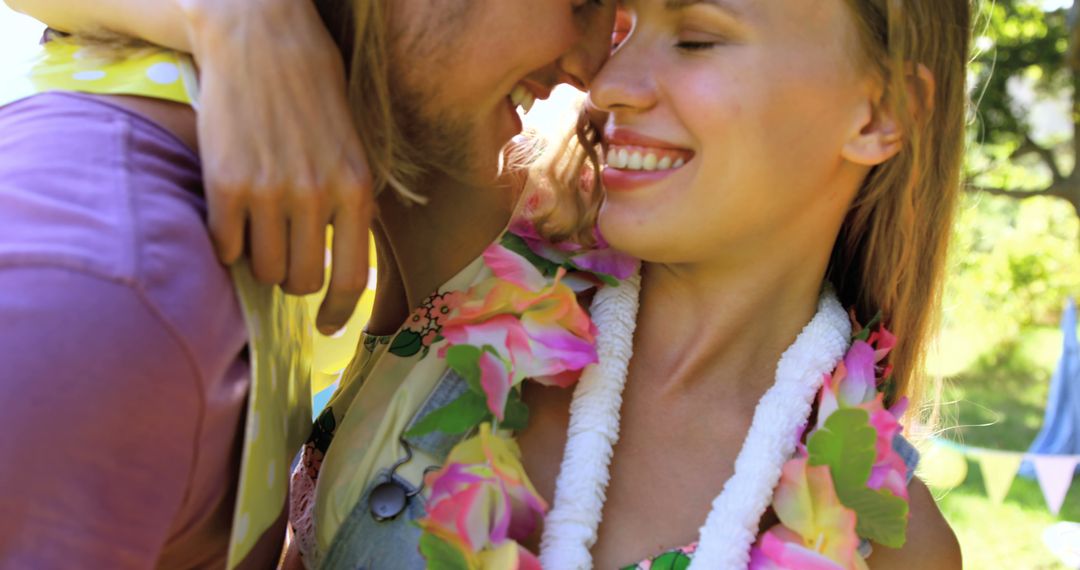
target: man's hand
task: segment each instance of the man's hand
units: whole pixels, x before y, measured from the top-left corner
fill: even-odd
[[[344,326],[365,288],[368,274],[368,232],[373,209],[372,181],[364,150],[350,118],[343,61],[311,2],[290,0],[193,1],[190,6],[191,42],[200,70],[199,140],[208,198],[210,230],[223,263],[232,264],[243,254],[246,239],[255,277],[264,283],[281,284],[288,294],[312,294],[323,286],[326,226],[333,225],[332,270],[327,296],[319,310],[317,326],[326,335]]]

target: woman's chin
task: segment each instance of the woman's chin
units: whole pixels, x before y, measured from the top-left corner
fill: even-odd
[[[628,209],[606,203],[601,211],[598,221],[599,230],[605,241],[613,248],[646,262],[658,262],[664,257],[663,252],[671,250],[673,236],[678,232],[664,230],[662,221],[642,213],[633,212]]]

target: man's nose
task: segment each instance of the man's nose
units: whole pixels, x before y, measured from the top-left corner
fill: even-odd
[[[582,34],[577,43],[557,61],[557,65],[560,73],[560,82],[568,83],[581,90],[586,90],[611,53],[612,33],[615,21],[614,1],[610,5],[593,10],[582,24]]]

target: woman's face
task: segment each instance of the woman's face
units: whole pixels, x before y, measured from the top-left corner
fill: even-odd
[[[860,136],[873,128],[877,83],[860,70],[855,25],[843,0],[626,0],[625,6],[633,28],[594,80],[589,102],[608,114],[605,130],[606,165],[603,178],[607,197],[599,222],[603,235],[614,246],[649,261],[665,263],[697,263],[712,259],[753,262],[765,256],[789,255],[795,261],[813,243],[832,244],[842,219],[869,166],[849,160]]]
[[[396,69],[395,105],[409,135],[434,163],[477,182],[489,182],[494,178],[501,148],[523,129],[516,109],[546,97],[555,85],[566,82],[586,89],[610,51],[610,40],[615,12],[615,0],[394,0],[391,26]]]

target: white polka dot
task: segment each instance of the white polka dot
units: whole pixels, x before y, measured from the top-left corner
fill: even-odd
[[[269,466],[267,474],[267,479],[268,487],[273,488],[276,477],[276,463],[272,461]]]
[[[73,74],[72,78],[79,81],[91,81],[103,79],[106,75],[106,72],[99,70],[90,70],[86,71],[81,71]]]
[[[343,337],[346,333],[348,328],[346,325],[346,327],[342,327],[341,329],[330,336],[330,338],[334,339],[338,339]]]
[[[330,249],[327,249],[325,253],[324,262],[324,269],[330,267],[332,262],[332,253]]]
[[[239,519],[236,526],[236,539],[237,543],[243,542],[246,538],[250,527],[250,517],[248,513],[243,513]]]
[[[147,69],[146,75],[151,80],[159,84],[169,84],[177,82],[180,78],[180,70],[174,63],[162,62],[153,65]]]
[[[81,48],[73,53],[72,58],[76,60],[82,60],[87,58],[89,54],[87,49]]]

